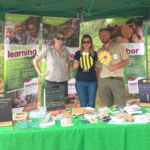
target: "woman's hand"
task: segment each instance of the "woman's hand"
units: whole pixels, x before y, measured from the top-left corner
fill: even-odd
[[[74,72],[77,68],[76,69],[73,65],[72,70],[74,70]]]
[[[75,71],[79,66],[79,62],[78,61],[74,61],[74,63],[72,67],[72,71],[73,69]]]
[[[50,75],[51,71],[50,73],[50,70],[47,70],[46,72],[38,74],[41,76],[46,76]]]
[[[67,71],[66,76],[70,76],[70,72],[68,72]]]

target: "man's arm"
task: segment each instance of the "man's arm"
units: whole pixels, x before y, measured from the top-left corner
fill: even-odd
[[[70,62],[67,62],[66,65],[66,76],[69,76],[70,74]]]
[[[107,66],[108,70],[113,71],[117,69],[122,68],[130,63],[130,61],[131,60],[127,59],[125,60],[124,60],[120,63],[115,65],[111,65]]]
[[[97,81],[101,80],[100,79],[100,73],[102,69],[103,68],[97,68],[97,72],[96,77],[97,75]]]

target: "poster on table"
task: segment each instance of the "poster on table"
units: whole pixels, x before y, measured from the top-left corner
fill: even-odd
[[[12,118],[12,107],[11,98],[11,94],[9,93],[0,93],[0,127],[5,126],[11,126],[13,125]]]
[[[40,21],[40,17],[12,14],[6,14],[5,17],[5,40],[4,38],[5,46],[5,55],[4,76],[4,90],[5,92],[9,92],[11,93],[11,97],[13,110],[15,112],[20,112],[31,103],[36,103],[37,106],[38,90],[38,75],[35,69],[33,64],[33,60],[39,51],[39,37]]]
[[[138,81],[139,93],[140,102],[143,103],[150,103],[150,79],[148,78],[149,79],[145,78],[143,79],[141,79]]]
[[[139,93],[138,86],[138,80],[145,77],[144,54],[144,48],[143,29],[143,21],[134,20],[123,18],[114,18],[110,19],[107,19],[106,22],[107,28],[110,32],[110,38],[113,43],[121,43],[125,49],[128,55],[131,63],[124,67],[124,79],[125,85],[128,85],[129,87],[129,93]]]
[[[65,103],[68,104],[76,104],[77,102],[76,96],[75,83],[76,71],[73,71],[72,68],[75,52],[79,50],[79,34],[80,24],[78,19],[59,18],[45,17],[43,17],[42,22],[43,20],[42,45],[42,49],[48,46],[50,46],[54,45],[54,34],[60,29],[66,32],[66,40],[63,46],[67,48],[69,52],[70,58],[70,74],[68,82],[68,91],[69,97],[68,95],[68,100],[65,100]],[[43,75],[41,82],[41,105],[44,106],[45,106],[45,98],[44,94],[45,86],[45,78]],[[46,65],[45,60],[42,60],[42,72],[45,72],[46,70]]]

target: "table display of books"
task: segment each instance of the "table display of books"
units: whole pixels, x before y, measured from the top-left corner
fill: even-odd
[[[61,110],[51,111],[48,112],[44,109],[33,111],[29,113],[17,113],[13,114],[13,119],[14,125],[12,129],[12,130],[29,129],[46,128],[55,126],[56,120],[60,120],[61,126],[64,127],[73,126],[73,120],[79,117],[78,121],[83,125],[91,125],[97,123],[119,124],[134,124],[149,123],[150,121],[150,113],[143,113],[143,110],[138,105],[134,104],[134,105],[123,107],[115,105],[112,107],[106,107],[96,108],[96,109],[88,107],[82,108],[81,107]],[[149,109],[145,109],[150,112]]]

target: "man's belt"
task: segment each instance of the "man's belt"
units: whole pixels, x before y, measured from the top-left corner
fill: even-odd
[[[107,77],[108,79],[112,79],[123,80],[123,77]]]

